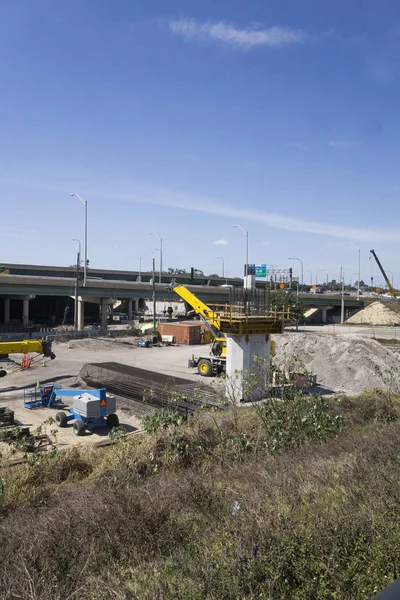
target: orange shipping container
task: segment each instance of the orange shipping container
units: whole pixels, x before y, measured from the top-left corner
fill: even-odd
[[[202,331],[201,323],[185,322],[181,322],[177,323],[159,323],[158,330],[160,336],[165,335],[173,335],[175,343],[190,345],[200,344],[202,340],[201,329]]]

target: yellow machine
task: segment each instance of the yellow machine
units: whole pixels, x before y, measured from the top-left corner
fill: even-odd
[[[391,283],[383,267],[374,250],[370,250],[370,251],[374,258],[382,274],[388,288],[392,297],[397,298],[396,292]]]
[[[226,367],[226,337],[221,333],[219,315],[198,298],[184,286],[172,282],[171,286],[173,291],[179,295],[183,300],[189,304],[200,317],[210,332],[213,338],[210,350],[210,356],[206,358],[192,356],[188,364],[189,368],[197,368],[200,375],[205,376],[212,376],[224,372]]]
[[[54,360],[56,357],[52,350],[52,345],[50,340],[35,340],[30,340],[0,342],[0,356],[7,356],[10,354],[20,354],[37,353]],[[0,377],[4,377],[6,375],[6,371],[2,370],[0,372]]]
[[[221,315],[208,306],[184,286],[172,281],[171,285],[171,289],[181,297],[184,301],[188,303],[201,318],[214,338],[211,345],[209,357],[196,357],[192,355],[188,362],[188,368],[197,368],[198,372],[201,376],[210,377],[222,373],[226,371],[227,339],[221,329]],[[275,343],[271,340],[271,355],[275,355]]]
[[[35,340],[31,340],[13,341],[4,342],[0,342],[0,355],[17,354],[37,353],[53,359],[56,358],[51,348],[51,341],[45,340]]]

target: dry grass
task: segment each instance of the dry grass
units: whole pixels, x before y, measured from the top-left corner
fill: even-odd
[[[400,562],[399,512],[400,481],[398,409],[395,400],[371,394],[359,400],[342,398],[335,406],[327,406],[325,413],[334,415],[339,410],[343,417],[343,430],[320,436],[299,437],[274,452],[268,438],[279,430],[267,429],[256,409],[233,411],[224,415],[203,415],[184,427],[116,445],[106,452],[73,452],[4,473],[5,486],[0,502],[0,587],[2,599],[51,600],[118,600],[282,599],[366,599],[397,576],[397,566]],[[293,409],[280,414],[293,429]],[[232,515],[233,502],[238,501],[241,509]]]

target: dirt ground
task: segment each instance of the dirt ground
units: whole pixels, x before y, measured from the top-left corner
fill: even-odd
[[[35,359],[30,369],[22,372],[18,366],[23,355],[14,355],[10,356],[14,362],[0,363],[0,368],[5,368],[9,374],[0,380],[0,407],[6,406],[14,410],[16,422],[21,425],[28,426],[33,430],[42,425],[50,417],[54,417],[58,409],[43,408],[31,410],[24,408],[24,390],[31,390],[38,384],[54,382],[62,388],[75,387],[78,383],[79,389],[87,387],[77,377],[84,363],[112,361],[185,378],[192,381],[199,381],[200,377],[196,371],[187,368],[187,362],[191,354],[208,354],[208,346],[175,346],[140,348],[129,338],[92,338],[68,342],[53,343],[53,350],[57,356],[55,360],[45,359],[43,367],[43,358]],[[56,442],[58,447],[96,443],[107,437],[109,432],[108,428],[97,428],[91,432],[86,431],[83,437],[74,436],[71,423],[65,428],[58,428],[54,425],[44,425],[44,431]],[[121,424],[130,432],[140,429],[140,422],[146,411],[143,405],[117,396],[117,413]],[[65,398],[64,408],[67,412],[72,403],[73,398]],[[5,444],[1,444],[0,451],[5,459]],[[50,434],[50,430],[56,430],[57,434],[55,438]]]

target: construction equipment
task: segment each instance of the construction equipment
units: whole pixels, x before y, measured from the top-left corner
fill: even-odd
[[[0,355],[37,353],[55,360],[56,357],[52,350],[52,344],[50,340],[37,340],[31,339],[29,340],[0,342]]]
[[[226,333],[237,334],[244,334],[255,332],[259,325],[259,321],[262,320],[262,328],[264,333],[281,333],[283,326],[282,315],[277,319],[273,317],[261,317],[258,321],[256,316],[252,321],[251,317],[242,315],[235,317],[231,306],[227,312],[223,310],[217,312],[208,306],[184,286],[179,284],[173,279],[170,285],[170,289],[176,293],[193,308],[207,327],[213,338],[209,356],[197,357],[192,355],[188,362],[188,368],[197,368],[198,372],[201,376],[210,377],[226,372],[227,336],[221,329],[226,329]],[[271,341],[271,356],[275,351],[275,344]],[[252,332],[252,325],[256,327]]]
[[[57,426],[62,427],[66,427],[68,422],[73,421],[73,430],[76,436],[82,436],[86,429],[90,430],[100,427],[107,427],[111,429],[119,425],[119,420],[116,414],[116,397],[111,395],[107,394],[105,388],[87,390],[65,389],[59,388],[52,384],[42,386],[24,393],[24,407],[31,409],[43,407],[52,408],[56,406],[60,403],[63,397],[73,397],[73,405],[69,410],[69,414],[61,411],[56,413],[55,418]]]
[[[210,332],[213,338],[210,350],[210,355],[207,357],[196,357],[192,355],[188,362],[188,368],[197,368],[199,374],[206,377],[210,377],[225,372],[226,368],[226,337],[220,330],[220,323],[219,314],[214,311],[198,298],[184,286],[179,284],[174,279],[171,283],[171,289],[190,305],[199,316]]]
[[[23,340],[21,341],[16,341],[0,342],[0,357],[6,357],[10,354],[21,354],[38,353],[53,360],[57,357],[52,351],[52,345],[50,340]],[[1,368],[0,373],[0,378],[7,375],[7,371]]]
[[[396,292],[395,291],[383,267],[374,250],[373,249],[369,251],[373,256],[382,274],[390,293],[393,298],[397,298]]]

